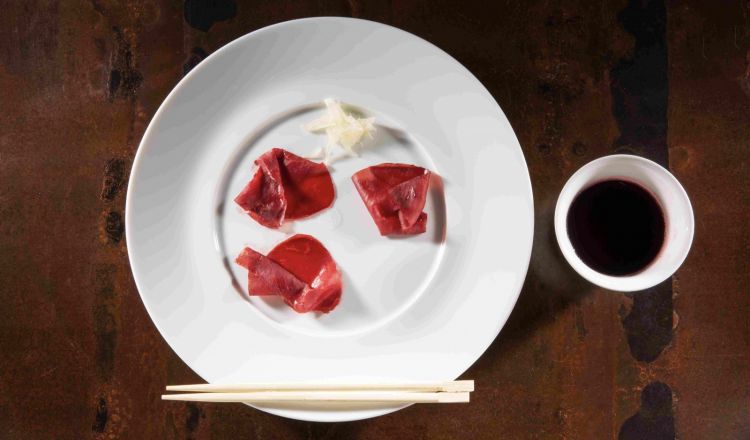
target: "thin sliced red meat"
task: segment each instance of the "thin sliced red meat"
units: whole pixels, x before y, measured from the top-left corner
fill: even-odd
[[[248,269],[248,291],[250,295],[260,296],[275,295],[279,295],[283,297],[292,299],[297,297],[304,289],[306,285],[287,270],[271,259],[259,253],[248,247],[247,246],[237,258],[236,262],[240,265]]]
[[[254,219],[259,223],[270,228],[278,228],[283,222],[287,206],[286,199],[283,195],[283,187],[279,184],[280,178],[276,179],[268,169],[259,168],[251,180],[238,196],[233,200],[242,208]]]
[[[394,216],[387,217],[380,219],[378,224],[377,224],[380,234],[384,236],[391,235],[416,235],[426,232],[427,214],[423,212],[418,218],[415,224],[408,228],[403,228],[398,217]]]
[[[334,198],[334,187],[329,171],[325,165],[310,161],[280,148],[275,148],[260,156],[254,163],[259,167],[252,179],[235,199],[235,202],[259,223],[270,228],[278,228],[287,220],[300,219],[314,214],[330,206]]]
[[[390,197],[395,201],[398,207],[398,215],[401,226],[405,231],[415,225],[422,213],[426,200],[427,189],[429,185],[430,173],[427,172],[397,185],[391,188],[389,192]]]
[[[361,197],[377,226],[381,235],[411,235],[423,233],[426,229],[427,214],[423,212],[430,180],[431,171],[413,165],[387,163],[366,168],[354,174],[352,179]]]
[[[312,236],[301,234],[297,234],[280,243],[265,257],[248,247],[235,259],[238,264],[248,269],[248,289],[250,295],[277,295],[282,297],[286,303],[299,313],[314,311],[328,313],[338,305],[342,291],[342,278],[338,267],[330,254],[321,243]]]
[[[306,284],[306,288],[292,301],[286,301],[296,311],[301,313],[314,310],[324,312],[332,310],[339,302],[342,290],[342,281],[340,272],[335,262],[325,247],[313,237],[305,234],[297,234],[277,245],[267,256],[276,262]]]

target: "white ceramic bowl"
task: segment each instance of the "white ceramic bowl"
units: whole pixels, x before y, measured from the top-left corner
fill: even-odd
[[[687,256],[692,242],[694,231],[694,219],[691,204],[687,194],[679,182],[669,171],[652,161],[634,155],[611,155],[592,161],[581,168],[567,181],[560,194],[556,205],[554,222],[557,241],[564,256],[570,265],[583,277],[594,284],[611,290],[627,292],[643,290],[656,285],[668,278],[678,269]],[[644,269],[634,274],[623,276],[612,276],[601,273],[586,265],[579,257],[574,249],[567,232],[566,220],[571,203],[581,191],[596,183],[611,179],[620,179],[634,182],[649,190],[659,203],[664,213],[666,231],[664,244],[656,258]]]

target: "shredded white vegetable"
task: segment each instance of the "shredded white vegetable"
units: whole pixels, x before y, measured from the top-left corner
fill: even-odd
[[[357,156],[356,145],[366,136],[371,137],[375,130],[375,118],[358,118],[344,111],[339,102],[332,99],[325,99],[326,111],[323,116],[303,126],[305,130],[312,132],[325,132],[327,136],[327,143],[325,147],[312,153],[310,157],[315,158],[323,158],[327,164],[331,157],[333,146],[340,146],[348,155]]]

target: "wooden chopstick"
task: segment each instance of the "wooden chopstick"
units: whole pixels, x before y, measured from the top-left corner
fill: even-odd
[[[236,384],[203,384],[171,385],[166,387],[166,391],[191,392],[240,393],[256,392],[289,391],[393,391],[416,392],[470,392],[474,390],[474,380],[457,380],[455,381],[396,383],[274,383]]]
[[[469,393],[474,390],[474,380],[458,380],[460,381],[377,383],[265,383],[243,384],[195,384],[166,386],[167,391],[192,392],[185,394],[172,394],[162,395],[162,400],[209,402],[241,402],[245,403],[282,402],[362,402],[385,403],[448,403],[469,402]]]
[[[385,403],[454,403],[469,402],[469,392],[415,392],[393,391],[262,391],[257,392],[205,393],[181,394],[162,395],[162,400],[208,402],[235,402],[250,403],[273,402],[362,402]]]

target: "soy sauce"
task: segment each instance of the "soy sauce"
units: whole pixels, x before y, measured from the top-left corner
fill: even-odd
[[[632,274],[643,269],[656,258],[664,242],[665,230],[665,221],[663,212],[658,202],[649,191],[634,183],[622,180],[606,180],[590,186],[577,195],[570,207],[567,218],[567,229],[570,240],[579,258],[592,269],[608,275],[621,276]]]

